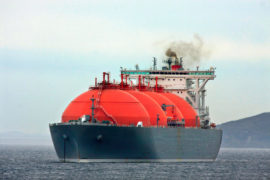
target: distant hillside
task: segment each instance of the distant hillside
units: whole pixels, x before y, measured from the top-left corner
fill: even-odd
[[[266,112],[268,113],[263,113],[258,115],[242,119],[234,121],[231,121],[217,126],[223,130],[222,147],[234,147],[239,148],[237,147],[245,148],[243,147],[262,148],[270,148],[270,112]]]

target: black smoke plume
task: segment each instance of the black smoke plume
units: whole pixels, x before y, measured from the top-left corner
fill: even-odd
[[[205,49],[203,40],[202,39],[199,35],[195,34],[192,41],[188,42],[184,41],[174,41],[170,43],[169,44],[165,52],[166,56],[171,57],[183,57],[184,61],[184,64],[187,66],[199,65],[202,59],[204,58],[208,58],[210,54],[210,51]]]
[[[169,57],[173,57],[177,58],[177,54],[173,51],[172,52],[171,48],[169,48],[167,49],[165,54],[167,54],[165,55]]]

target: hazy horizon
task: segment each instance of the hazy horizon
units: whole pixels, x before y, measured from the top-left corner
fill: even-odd
[[[127,1],[119,0],[107,1],[85,0],[55,1],[14,0],[0,2],[0,77],[1,81],[0,96],[0,132],[17,131],[27,133],[49,134],[48,123],[60,122],[62,113],[71,100],[87,90],[89,86],[94,84],[95,76],[100,80],[103,71],[111,72],[112,78],[119,80],[120,67],[133,68],[138,63],[141,69],[151,67],[153,55],[158,58],[158,67],[161,67],[161,61],[165,56],[166,47],[173,41],[180,41],[193,42],[196,34],[202,38],[205,51],[209,51],[209,56],[203,58],[199,64],[194,64],[192,69],[199,65],[201,69],[207,69],[212,66],[216,68],[216,80],[208,82],[206,87],[207,91],[206,103],[210,108],[211,120],[218,124],[251,116],[270,111],[270,84],[270,0],[254,1],[211,1]]]

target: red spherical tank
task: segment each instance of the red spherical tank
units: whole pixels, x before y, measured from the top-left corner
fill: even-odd
[[[100,95],[98,90],[91,90],[84,93],[73,100],[69,105],[64,112],[62,116],[62,122],[67,122],[71,120],[76,120],[85,115],[91,115],[91,109],[92,103],[90,99],[93,98],[95,99],[95,117],[99,122],[106,121],[110,121],[118,125],[136,125],[140,120],[144,126],[150,126],[150,120],[149,115],[147,111],[138,99],[133,96],[127,92],[119,89],[106,89],[101,91],[100,90]]]
[[[92,104],[91,98],[95,99],[94,104],[95,109],[94,112],[94,118],[99,122],[106,121],[119,126],[128,126],[132,125],[136,126],[138,122],[142,122],[143,126],[167,126],[169,121],[185,121],[185,126],[190,127],[196,127],[196,113],[193,109],[186,101],[174,94],[161,92],[156,92],[149,90],[140,91],[136,89],[105,88],[103,89],[92,89],[80,95],[71,102],[65,110],[62,116],[62,122],[68,122],[71,120],[77,120],[84,115],[89,115],[92,120],[91,114],[92,112],[91,108]]]
[[[150,120],[149,115],[147,111],[139,100],[126,91],[118,89],[107,89],[103,91],[102,92],[99,106],[104,109],[105,110],[100,112],[105,112],[105,114],[110,116],[115,120],[117,125],[136,125],[140,121],[142,122],[144,126],[149,126],[150,124]],[[99,116],[98,114],[100,111],[97,107],[97,116],[95,117],[99,120],[110,120],[105,116]]]

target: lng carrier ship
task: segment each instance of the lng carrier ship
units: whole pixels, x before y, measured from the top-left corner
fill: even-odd
[[[95,78],[95,85],[88,90],[77,97],[68,105],[63,114],[61,122],[50,124],[51,135],[55,149],[60,161],[67,162],[181,162],[214,161],[216,158],[220,148],[222,136],[222,130],[216,128],[215,124],[210,122],[209,114],[209,110],[205,103],[205,86],[208,81],[215,79],[215,69],[211,68],[207,70],[187,70],[183,68],[183,63],[182,58],[170,57],[163,61],[164,65],[161,70],[157,70],[157,61],[155,57],[153,63],[153,67],[148,70],[140,70],[137,64],[135,70],[128,70],[121,68],[121,82],[117,83],[113,80],[111,83],[109,73],[103,73],[103,79],[100,83]]]

